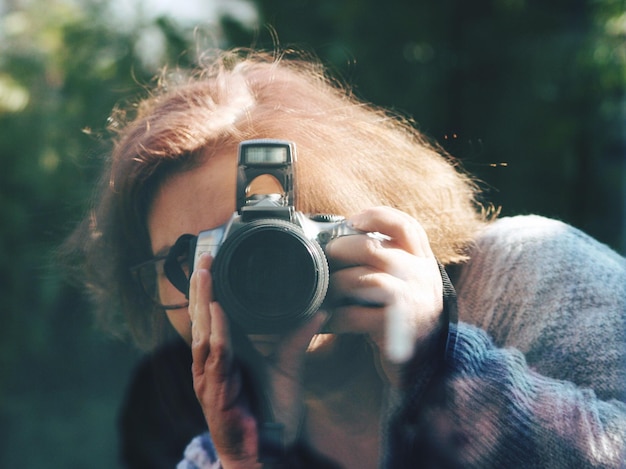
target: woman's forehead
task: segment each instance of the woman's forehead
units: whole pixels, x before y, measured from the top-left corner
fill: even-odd
[[[226,222],[235,209],[236,169],[236,161],[229,152],[225,152],[216,155],[192,170],[175,174],[165,180],[156,194],[148,215],[148,227],[153,253],[165,251],[172,245],[180,235],[187,233],[196,234],[203,230],[211,229]]]

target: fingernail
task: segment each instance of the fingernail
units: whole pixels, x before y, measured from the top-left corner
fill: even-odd
[[[363,222],[363,215],[362,217],[361,213],[350,218],[346,223],[348,227],[357,231],[363,231],[361,227]]]

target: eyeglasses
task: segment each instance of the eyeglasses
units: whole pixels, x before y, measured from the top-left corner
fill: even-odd
[[[165,265],[169,255],[159,256],[130,268],[131,273],[143,291],[154,304],[166,310],[186,308],[189,303],[185,294],[171,282],[166,274]],[[189,282],[189,263],[186,255],[176,257],[178,265]]]

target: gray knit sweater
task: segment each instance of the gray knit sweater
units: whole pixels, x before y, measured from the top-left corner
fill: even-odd
[[[411,468],[624,468],[626,461],[626,260],[610,249],[568,225],[536,216],[502,218],[489,226],[478,238],[469,263],[462,268],[456,283],[460,322],[450,327],[447,354],[425,379],[417,373],[414,381],[390,407],[386,426],[381,466],[392,469]],[[191,443],[179,468],[211,468],[220,467],[207,433]],[[293,467],[328,467],[319,463],[293,465]]]

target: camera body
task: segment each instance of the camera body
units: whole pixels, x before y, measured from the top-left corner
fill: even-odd
[[[325,299],[329,282],[329,268],[324,249],[327,243],[336,237],[363,233],[349,227],[342,216],[324,214],[308,215],[295,210],[295,145],[289,141],[266,139],[242,141],[239,148],[236,196],[237,208],[227,223],[217,228],[200,232],[191,247],[194,266],[202,253],[210,253],[214,258],[212,269],[214,295],[230,318],[247,334],[279,334],[291,330],[311,317],[320,307]],[[280,184],[282,191],[263,194],[251,194],[250,189],[255,180],[262,176]]]

